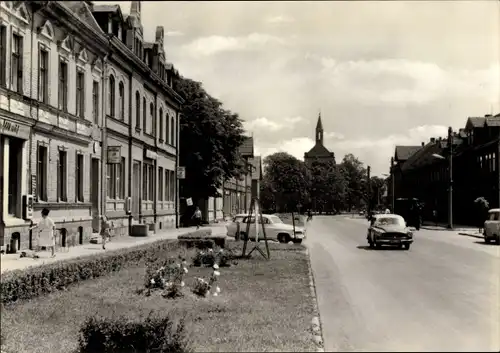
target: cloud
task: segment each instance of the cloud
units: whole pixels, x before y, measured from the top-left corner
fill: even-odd
[[[310,150],[314,146],[314,142],[312,139],[304,137],[300,137],[294,138],[288,140],[280,141],[275,145],[272,146],[263,144],[256,144],[255,149],[255,154],[260,155],[264,158],[272,154],[279,152],[286,152],[292,155],[301,160],[303,160],[304,153]]]
[[[327,141],[328,139],[335,140],[342,140],[346,137],[342,134],[337,132],[326,132],[324,133],[324,137]]]
[[[266,22],[272,24],[280,24],[291,23],[295,21],[293,18],[285,15],[278,15],[274,16],[270,16],[266,18]]]
[[[365,103],[380,104],[424,104],[451,96],[474,97],[482,97],[495,102],[500,95],[500,64],[495,64],[486,69],[474,70],[441,67],[434,63],[401,59],[393,59],[338,61],[329,57],[321,57],[309,53],[305,58],[321,63],[323,76],[331,88],[339,90],[344,100],[361,100]]]
[[[286,117],[280,120],[283,122],[276,122],[269,119],[265,117],[260,117],[256,119],[249,121],[244,121],[244,126],[247,131],[254,132],[264,131],[273,132],[279,131],[287,129],[287,130],[294,129],[295,125],[305,120],[299,116],[294,117]]]
[[[175,31],[175,30],[173,31],[167,31],[165,34],[166,37],[175,37],[184,36],[184,33],[180,31]]]
[[[229,36],[216,36],[218,35],[198,38],[180,48],[192,56],[210,56],[221,52],[236,51],[243,51],[256,50],[271,45],[285,45],[286,43],[283,39],[272,35],[259,33],[252,33],[246,36],[235,37]]]

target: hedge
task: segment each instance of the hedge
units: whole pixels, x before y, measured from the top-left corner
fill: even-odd
[[[191,233],[179,235],[178,238],[179,242],[189,247],[195,247],[200,249],[209,248],[213,248],[215,245],[224,248],[225,246],[225,241],[227,237],[224,235],[211,235],[212,231],[209,230],[208,234],[198,233]]]
[[[116,352],[131,353],[181,353],[190,352],[190,345],[189,336],[185,328],[183,319],[175,326],[169,315],[163,316],[153,316],[152,313],[146,319],[136,318],[131,319],[126,317],[118,318],[89,317],[83,324],[80,329],[79,348],[77,353],[112,353]]]
[[[9,271],[2,273],[1,278],[0,291],[1,303],[5,304],[28,299],[63,289],[72,284],[89,279],[96,278],[117,271],[125,267],[136,264],[150,257],[156,257],[161,253],[179,248],[178,242],[167,239],[127,248],[87,256],[19,270]],[[207,230],[200,229],[192,232],[200,235],[206,234]]]

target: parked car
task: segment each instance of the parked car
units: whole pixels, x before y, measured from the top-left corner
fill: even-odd
[[[226,226],[227,232],[227,236],[231,237],[235,237],[236,240],[240,239],[239,238],[239,234],[237,234],[238,228],[238,222],[240,225],[240,229],[244,228],[246,226],[241,227],[241,222],[242,222],[244,218],[248,216],[248,214],[236,214],[232,219]]]
[[[393,214],[380,214],[378,215],[374,215],[371,221],[367,236],[368,245],[372,248],[379,248],[384,245],[397,246],[406,250],[410,250],[410,246],[413,242],[413,233],[407,226],[403,217]]]
[[[293,225],[285,224],[278,216],[272,215],[262,215],[266,234],[268,240],[274,240],[283,243],[287,243],[292,240],[295,243],[301,243],[306,236],[306,232],[304,228],[295,226],[295,233],[293,230]],[[255,215],[249,218],[248,215],[244,215],[242,222],[234,221],[227,225],[227,236],[234,236],[236,240],[245,239],[248,221],[250,221],[250,230],[248,236],[249,240],[255,240]],[[259,231],[259,240],[263,239],[262,231]],[[238,222],[239,224],[239,234],[237,234],[238,230]],[[260,226],[260,219],[259,224]]]
[[[494,240],[500,246],[500,208],[495,208],[497,209],[492,209],[488,211],[488,219],[484,223],[484,229],[483,234],[485,243],[489,243]]]

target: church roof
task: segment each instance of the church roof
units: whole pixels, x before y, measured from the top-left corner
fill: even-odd
[[[330,157],[332,153],[327,149],[324,145],[317,143],[310,151],[306,153],[307,157]]]

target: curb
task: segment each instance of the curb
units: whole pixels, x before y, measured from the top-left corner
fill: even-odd
[[[324,352],[324,342],[323,338],[321,325],[320,316],[318,305],[315,284],[310,257],[309,249],[306,249],[305,252],[307,256],[308,260],[309,278],[309,284],[313,305],[314,316],[311,321],[312,328],[313,340],[317,348],[316,352]]]
[[[484,237],[480,235],[472,234],[463,232],[459,232],[458,234],[464,236],[472,237],[474,238],[483,239]]]

